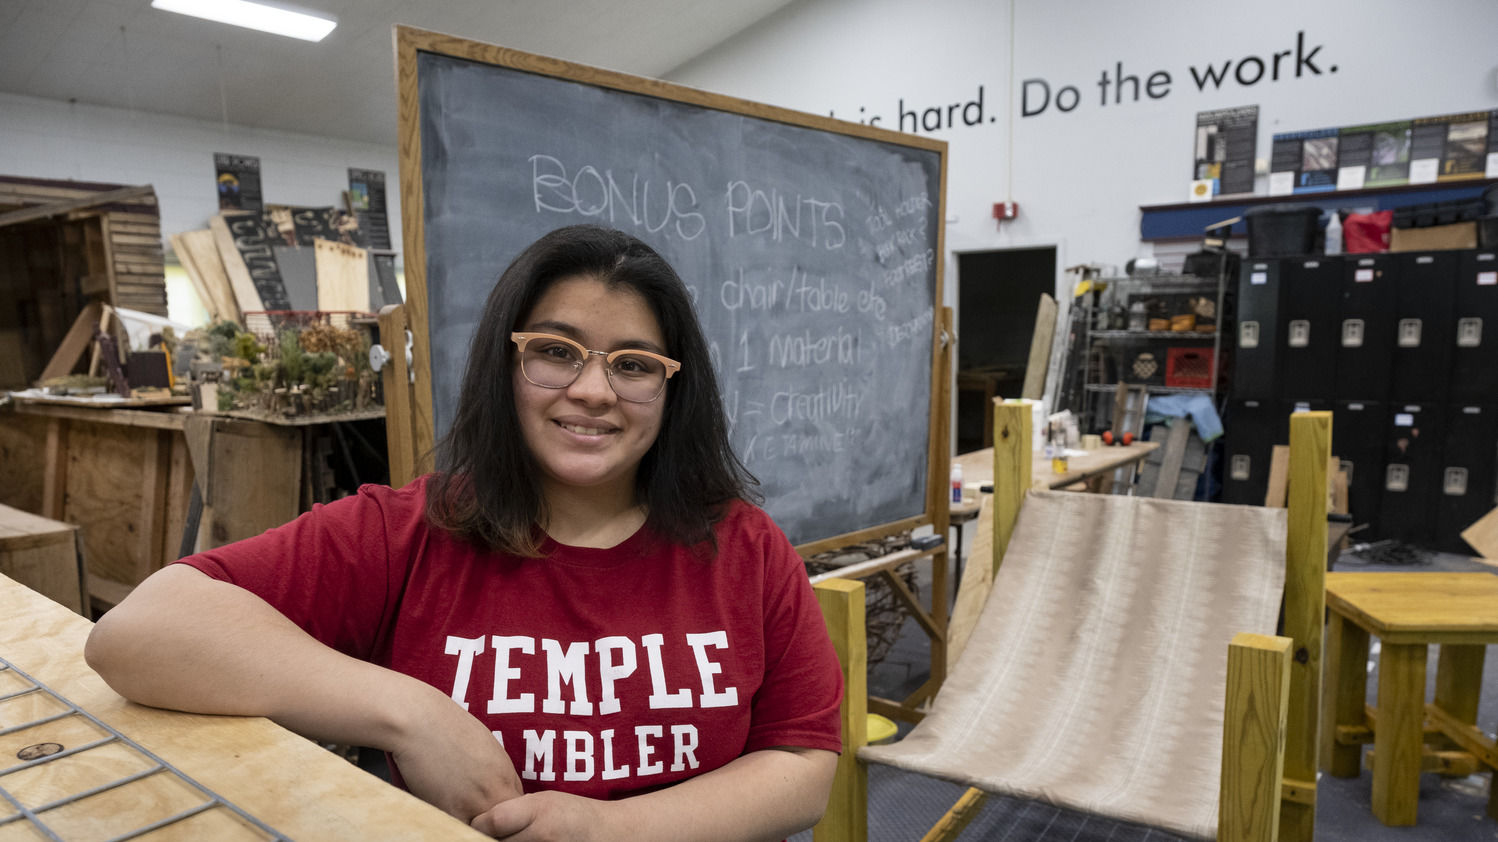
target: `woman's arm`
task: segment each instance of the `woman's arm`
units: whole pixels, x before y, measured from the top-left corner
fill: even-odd
[[[486,728],[442,692],[414,678],[344,655],[320,643],[250,591],[211,578],[188,565],[172,565],[152,575],[98,622],[86,643],[85,659],[117,692],[144,705],[203,713],[265,716],[294,731],[330,741],[371,747],[390,751],[412,793],[465,821],[522,791],[509,758]]]
[[[714,841],[779,840],[814,825],[825,811],[837,763],[837,755],[829,751],[795,748],[756,750],[712,771],[658,791],[618,801],[600,801],[554,792],[535,793],[502,803],[473,820],[472,825],[483,833],[514,842],[578,841],[627,839]]]

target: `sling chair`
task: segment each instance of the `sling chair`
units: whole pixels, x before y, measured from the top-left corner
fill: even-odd
[[[866,661],[862,583],[839,578],[814,587],[845,673],[844,746],[829,808],[813,834],[818,842],[867,840],[867,762],[885,763],[972,787],[925,838],[952,839],[978,811],[986,790],[1222,842],[1310,841],[1314,825],[1323,624],[1330,413],[1299,413],[1291,418],[1289,508],[1279,509],[1067,492],[1030,492],[1029,408],[996,401],[994,494],[991,504],[993,586],[960,656],[924,717],[905,738],[891,745],[866,746]],[[977,546],[969,570],[983,567]],[[1282,637],[1273,634],[1282,607]]]

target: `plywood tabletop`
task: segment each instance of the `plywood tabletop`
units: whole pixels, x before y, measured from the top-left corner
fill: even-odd
[[[1498,575],[1482,572],[1456,573],[1428,572],[1329,573],[1326,578],[1327,603],[1330,608],[1388,642],[1481,643],[1498,643]]]
[[[1129,445],[1102,447],[1071,456],[1068,461],[1068,470],[1063,473],[1054,473],[1051,460],[1041,452],[1032,453],[1032,490],[1056,489],[1143,459],[1159,446],[1159,442],[1136,442]],[[969,519],[978,513],[978,485],[992,483],[994,450],[990,447],[959,455],[952,460],[963,467],[964,501],[951,507],[951,516]]]
[[[83,661],[83,645],[91,626],[88,621],[6,577],[0,575],[0,656],[51,690],[286,837],[305,840],[438,839],[486,838],[435,808],[361,770],[331,752],[264,719],[175,713],[136,705],[115,694]],[[0,773],[0,785],[13,792],[23,788],[40,804],[130,772],[128,753],[120,742],[85,751],[16,772],[18,749],[48,742],[77,747],[107,732],[75,715],[5,734],[6,729],[38,719],[36,706],[57,706],[34,692],[0,703]],[[95,796],[49,813],[67,833],[63,838],[105,838],[123,810],[177,809],[177,803],[191,803],[188,785],[171,775],[159,774],[131,783],[127,799],[121,791]],[[159,838],[240,838],[217,825],[239,821],[223,809],[202,813]],[[24,683],[14,670],[0,670],[0,701]],[[16,810],[0,800],[0,822]],[[15,831],[27,822],[0,823],[0,830]]]

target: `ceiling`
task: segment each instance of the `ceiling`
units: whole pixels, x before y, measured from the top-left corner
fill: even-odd
[[[296,7],[338,19],[339,26],[321,43],[310,43],[154,10],[147,0],[0,0],[0,91],[39,97],[394,145],[397,124],[391,27],[405,24],[638,75],[659,77],[775,12],[791,0],[350,0],[298,0]]]

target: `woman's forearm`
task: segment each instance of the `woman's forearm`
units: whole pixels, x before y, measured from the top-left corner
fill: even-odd
[[[379,748],[392,754],[411,792],[466,822],[478,814],[521,793],[520,782],[506,754],[484,725],[437,689],[408,676],[342,654],[317,641],[257,596],[181,564],[156,572],[98,622],[86,646],[86,660],[120,694],[143,704],[192,712],[265,716],[294,731],[328,741]]]
[[[194,712],[267,716],[296,731],[326,740],[394,750],[388,743],[406,727],[406,712],[435,690],[407,677],[344,655],[321,644],[255,595],[184,565],[173,565],[146,579],[125,601],[99,619],[84,651],[88,662],[119,693],[142,704]]]
[[[816,823],[825,810],[837,762],[836,753],[809,749],[769,749],[749,753],[720,768],[657,791],[609,803],[555,792],[537,792],[502,804],[476,818],[473,827],[497,838],[590,840],[649,839],[658,842],[748,842],[783,839]]]

